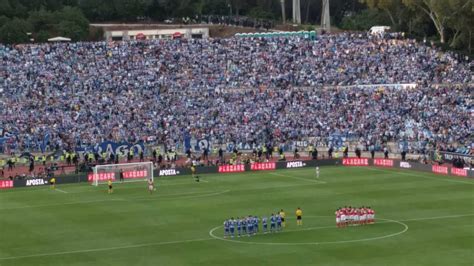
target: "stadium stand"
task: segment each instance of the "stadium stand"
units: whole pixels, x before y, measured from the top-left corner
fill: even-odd
[[[216,143],[239,142],[273,143],[315,137],[323,140],[333,133],[357,140],[367,146],[392,141],[408,141],[412,152],[423,150],[428,145],[448,150],[453,142],[468,150],[472,148],[472,87],[473,79],[469,62],[451,53],[446,53],[394,34],[379,38],[370,37],[360,34],[343,33],[334,35],[324,35],[313,41],[298,38],[256,39],[243,38],[196,40],[76,43],[0,46],[0,125],[2,136],[11,136],[7,145],[18,151],[38,151],[41,143],[46,143],[47,150],[72,150],[83,143],[94,144],[106,140],[135,142],[151,137],[170,146],[183,141],[183,136],[208,137]],[[349,90],[337,86],[373,84],[394,84],[417,83],[417,88],[403,89],[395,87],[369,87],[357,86]],[[436,86],[432,84],[465,84],[456,87]]]

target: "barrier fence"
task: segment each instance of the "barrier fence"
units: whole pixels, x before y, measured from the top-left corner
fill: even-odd
[[[198,174],[220,173],[218,174],[235,173],[253,171],[271,171],[281,169],[290,169],[321,166],[338,166],[349,167],[370,166],[388,168],[392,168],[407,169],[428,172],[438,174],[474,178],[474,171],[471,170],[440,165],[431,165],[408,161],[404,161],[393,159],[382,159],[356,158],[352,158],[317,160],[302,160],[271,162],[247,164],[231,165],[211,166],[197,167]],[[8,189],[18,187],[27,187],[49,185],[49,180],[42,178],[35,179],[13,180],[0,180],[0,189]],[[75,174],[60,176],[56,177],[56,184],[60,184],[86,182],[91,182],[91,177],[92,173],[85,173],[81,174]],[[169,176],[190,175],[192,171],[188,168],[174,168],[172,169],[155,169],[154,176]]]

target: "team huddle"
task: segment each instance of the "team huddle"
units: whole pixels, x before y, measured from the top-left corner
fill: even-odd
[[[363,206],[359,208],[354,208],[351,206],[337,209],[335,213],[336,217],[336,223],[337,227],[342,227],[360,225],[371,224],[375,223],[375,211],[369,207],[365,207]]]
[[[273,212],[269,218],[265,216],[260,219],[259,217],[250,215],[247,217],[243,217],[234,219],[233,217],[229,219],[224,221],[224,238],[231,237],[231,238],[245,236],[245,235],[249,236],[255,235],[260,232],[260,223],[261,225],[261,232],[265,234],[268,233],[275,233],[280,231],[286,226],[285,221],[286,213],[282,209],[274,215]],[[302,210],[298,207],[296,211],[297,223],[298,226],[302,225]]]

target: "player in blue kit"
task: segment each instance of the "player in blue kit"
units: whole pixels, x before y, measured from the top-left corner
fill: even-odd
[[[253,235],[253,223],[252,218],[250,215],[247,219],[247,227],[248,235],[249,237],[252,233]]]
[[[275,228],[276,220],[276,218],[272,212],[270,219],[270,232],[274,232]]]
[[[224,222],[224,238],[228,238],[227,237],[229,234],[229,222],[230,221],[226,220]]]
[[[281,231],[282,225],[282,217],[278,214],[276,215],[277,225],[277,231]]]
[[[243,230],[242,235],[248,234],[247,233],[247,222],[245,217],[242,217],[241,221],[242,225],[242,232]]]
[[[238,216],[236,221],[237,229],[238,237],[242,236],[241,235],[242,229],[242,221]]]
[[[258,233],[259,231],[259,218],[256,216],[254,216],[254,234]]]
[[[229,222],[229,223],[230,234],[231,238],[234,238],[235,234],[235,220],[232,218],[234,217],[232,217]]]
[[[263,233],[266,234],[267,232],[267,217],[264,216],[262,219],[262,223]]]

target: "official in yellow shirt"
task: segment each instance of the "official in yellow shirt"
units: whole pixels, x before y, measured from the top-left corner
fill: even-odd
[[[283,210],[282,208],[280,212],[279,213],[279,214],[282,220],[282,226],[284,227],[286,226],[285,219],[286,215],[284,211]]]
[[[300,226],[302,225],[302,215],[303,213],[300,207],[298,207],[296,211],[297,225]]]
[[[53,176],[50,180],[50,185],[51,189],[55,189],[55,185],[56,181],[54,177]]]
[[[113,192],[112,181],[110,180],[108,180],[108,194],[114,193]]]

